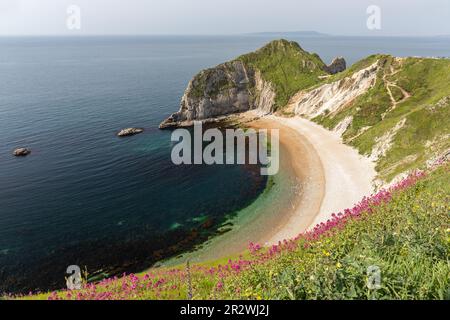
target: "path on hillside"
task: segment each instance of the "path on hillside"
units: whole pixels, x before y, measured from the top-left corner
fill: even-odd
[[[396,71],[394,69],[391,65],[390,68],[390,73],[386,73],[383,75],[383,79],[386,88],[390,97],[391,102],[393,106],[382,115],[382,119],[384,119],[387,113],[388,113],[394,110],[397,106],[397,105],[402,103],[411,97],[411,94],[403,88],[398,85],[394,82],[388,80],[387,78],[396,74],[400,71],[400,69]],[[403,96],[402,100],[397,101],[394,96],[392,92],[391,87],[394,87],[400,90]]]

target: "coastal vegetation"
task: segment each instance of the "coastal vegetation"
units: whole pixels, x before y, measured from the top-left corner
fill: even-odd
[[[379,67],[376,84],[362,95],[357,98],[337,113],[321,115],[312,120],[332,130],[347,117],[353,119],[343,134],[344,142],[357,148],[361,154],[370,156],[378,145],[387,138],[386,133],[392,132],[386,151],[375,158],[380,178],[385,181],[390,181],[403,172],[426,165],[430,158],[438,157],[450,149],[450,127],[447,122],[450,117],[450,60],[446,59],[418,58],[405,58],[401,59],[386,55],[376,55],[359,62],[339,77],[365,67],[374,61],[378,61]],[[398,128],[393,132],[394,127]]]
[[[374,54],[357,62],[344,71],[330,74],[330,68],[315,54],[305,51],[297,43],[281,39],[270,42],[260,49],[213,68],[202,71],[195,77],[186,91],[180,111],[172,116],[162,127],[171,126],[188,119],[200,119],[250,110],[255,108],[265,113],[274,112],[283,116],[306,115],[294,110],[302,96],[310,94],[316,100],[303,103],[303,109],[318,108],[335,94],[330,87],[340,91],[335,104],[345,101],[337,110],[323,110],[309,119],[331,130],[339,128],[344,142],[375,161],[379,185],[398,179],[406,172],[426,166],[427,162],[442,155],[450,149],[450,126],[448,126],[450,95],[450,60],[442,58],[399,58],[383,54]],[[365,80],[364,74],[355,80],[355,76],[375,65],[374,83],[368,85],[356,82]],[[318,93],[322,95],[322,100],[317,98]]]
[[[285,40],[280,40],[271,42],[257,51],[243,55],[234,60],[225,63],[217,67],[204,70],[194,77],[195,84],[190,92],[195,97],[199,98],[206,94],[211,97],[215,97],[220,93],[239,85],[232,78],[225,75],[238,71],[236,67],[236,62],[242,62],[244,66],[250,70],[260,72],[265,81],[269,82],[273,85],[276,95],[274,109],[282,108],[289,100],[291,96],[300,90],[309,88],[320,82],[319,77],[327,74],[325,70],[326,66],[317,54],[312,54],[302,49],[298,43]],[[218,69],[225,72],[217,80],[214,76]],[[248,89],[255,91],[254,85]],[[210,83],[212,78],[214,81]]]
[[[285,106],[293,95],[300,90],[308,88],[320,82],[320,77],[327,74],[325,70],[326,65],[317,54],[311,54],[302,49],[298,43],[285,40],[273,41],[257,51],[242,56],[237,59],[257,70],[260,71],[264,79],[272,84],[276,94],[275,103],[272,109],[276,110]]]
[[[23,299],[68,299],[79,300],[102,299],[285,299],[449,299],[449,283],[450,265],[449,258],[450,232],[448,221],[450,190],[449,164],[440,164],[428,172],[417,171],[395,185],[364,199],[354,207],[332,215],[330,220],[315,227],[312,231],[300,235],[295,239],[282,241],[277,245],[267,248],[251,243],[248,251],[239,256],[222,259],[214,262],[184,265],[174,268],[153,269],[146,273],[125,275],[86,285],[84,289],[77,291],[63,291],[23,297]],[[371,268],[379,271],[380,281],[377,286],[370,286]]]

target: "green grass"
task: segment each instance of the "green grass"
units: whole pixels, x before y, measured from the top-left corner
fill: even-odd
[[[301,242],[295,251],[286,253],[262,266],[247,271],[240,275],[225,281],[223,291],[219,297],[229,299],[256,298],[269,299],[449,299],[449,277],[450,273],[449,254],[450,235],[449,229],[450,178],[448,168],[444,168],[408,190],[396,194],[391,202],[375,209],[373,213],[364,215],[362,219],[354,220],[333,235],[323,238],[304,249]],[[378,266],[381,271],[381,288],[373,291],[367,287],[367,270],[368,266]]]
[[[230,259],[254,261],[251,265],[240,272],[217,272],[218,266],[230,266],[229,259],[225,258],[212,262],[191,265],[188,273],[186,266],[149,270],[147,280],[142,273],[134,283],[128,278],[113,280],[106,285],[101,285],[79,292],[74,292],[68,297],[67,293],[45,294],[23,298],[28,299],[66,298],[74,299],[78,293],[84,294],[80,299],[92,299],[108,292],[116,299],[185,299],[191,293],[193,299],[352,299],[450,299],[449,283],[450,267],[449,255],[450,243],[449,215],[450,205],[450,174],[448,165],[444,165],[430,174],[405,188],[387,193],[391,201],[370,205],[356,218],[352,218],[314,239],[302,238],[267,259],[259,259],[267,253],[265,249],[252,254],[248,252],[239,257],[230,257]],[[380,287],[372,288],[367,285],[369,277],[368,270],[376,266],[380,272]],[[209,275],[209,268],[215,268],[216,272]]]
[[[390,89],[394,99],[397,102],[401,101],[404,97],[404,96],[400,88],[394,86],[390,86]]]
[[[383,180],[389,181],[402,172],[424,166],[426,161],[432,156],[441,153],[450,148],[448,136],[450,132],[449,120],[449,102],[445,103],[439,107],[433,106],[446,97],[450,97],[450,61],[446,59],[434,59],[408,58],[400,62],[390,56],[382,55],[376,55],[360,61],[339,77],[342,77],[369,65],[378,59],[381,67],[378,73],[376,85],[366,93],[359,97],[343,111],[332,115],[321,115],[313,120],[327,128],[332,129],[341,121],[348,116],[353,116],[353,121],[343,136],[345,142],[357,148],[362,155],[370,155],[378,139],[398,124],[402,119],[406,118],[406,124],[395,136],[391,147],[386,154],[377,163],[376,169]],[[389,81],[394,82],[412,95],[400,104],[394,109],[387,90],[384,76]],[[396,101],[401,101],[403,95],[398,88],[391,86],[392,93]],[[391,65],[396,72],[391,76]]]
[[[345,134],[344,138],[356,135],[361,128],[371,126],[381,121],[381,115],[390,107],[390,98],[382,80],[385,70],[389,65],[392,58],[388,56],[374,55],[357,63],[341,75],[340,74],[328,81],[336,81],[346,77],[350,76],[355,72],[368,67],[378,60],[381,67],[378,72],[375,86],[366,93],[358,97],[349,107],[335,115],[322,115],[313,120],[330,129],[332,129],[347,116],[353,116],[353,121]]]
[[[361,70],[367,68],[376,62],[376,61],[387,57],[386,55],[376,54],[375,55],[371,55],[355,63],[348,68],[344,71],[340,73],[338,73],[328,78],[326,82],[328,83],[340,80],[346,77],[348,77],[352,75],[356,72]]]
[[[204,70],[195,76],[192,81],[193,83],[192,89],[190,92],[191,96],[195,98],[201,98],[206,95],[210,97],[216,97],[218,94],[236,86],[237,84],[232,81],[227,75],[234,72],[234,66],[232,62],[228,62],[213,68]],[[207,87],[206,84],[211,79],[216,79],[216,82]]]
[[[276,94],[274,110],[284,107],[292,96],[299,91],[313,86],[322,81],[317,77],[327,74],[323,69],[325,65],[318,55],[309,53],[305,51],[295,42],[290,42],[286,40],[278,40],[272,42],[255,52],[244,55],[237,59],[249,66],[260,71],[264,80],[269,81],[273,86]]]
[[[319,77],[327,74],[323,70],[325,65],[318,55],[306,52],[297,43],[284,40],[276,40],[256,51],[242,56],[219,67],[223,69],[223,78],[219,77],[217,85],[212,85],[208,94],[212,96],[235,85],[227,80],[226,73],[233,71],[233,62],[242,61],[248,68],[261,72],[263,78],[271,83],[276,94],[274,110],[286,115],[283,110],[293,95],[302,90],[311,90],[321,85],[342,79],[377,62],[380,68],[377,74],[376,84],[366,93],[358,97],[343,110],[337,113],[325,113],[312,120],[331,130],[345,118],[351,116],[353,120],[343,136],[344,142],[356,148],[362,155],[370,155],[378,141],[401,121],[406,118],[406,124],[394,137],[390,149],[377,162],[376,168],[381,179],[388,182],[405,171],[424,166],[430,157],[439,155],[450,147],[447,137],[450,133],[448,103],[441,107],[437,108],[432,107],[445,97],[450,97],[450,59],[435,59],[415,58],[397,59],[388,55],[376,54],[359,61],[343,72],[321,79]],[[207,89],[201,86],[214,68],[199,74],[196,78],[193,92],[201,96]],[[394,107],[387,89],[387,81],[394,83],[408,92],[411,96],[405,100],[402,92],[397,86],[389,86],[395,101],[400,102]],[[249,86],[250,91],[255,89]]]

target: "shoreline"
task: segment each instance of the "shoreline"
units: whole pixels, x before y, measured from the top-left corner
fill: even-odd
[[[268,246],[276,244],[280,241],[286,240],[294,238],[307,229],[313,222],[316,215],[319,211],[325,195],[325,189],[326,183],[324,173],[324,169],[319,155],[309,140],[293,128],[284,124],[282,119],[274,118],[271,116],[267,116],[249,123],[249,126],[256,129],[280,129],[280,144],[284,146],[285,154],[284,164],[290,167],[298,182],[293,186],[294,190],[294,197],[291,201],[291,206],[287,207],[284,212],[280,212],[276,214],[278,218],[277,225],[272,225],[270,230],[264,235],[252,242],[259,243]]]
[[[273,177],[276,184],[274,190],[267,190],[250,206],[240,211],[231,231],[213,238],[194,250],[158,263],[157,266],[174,266],[189,260],[194,263],[214,260],[242,253],[247,249],[250,242],[270,246],[286,239],[291,239],[319,224],[331,218],[331,214],[352,206],[373,192],[372,182],[376,175],[374,164],[369,159],[362,156],[353,148],[344,144],[338,135],[310,121],[298,117],[286,118],[273,115],[258,117],[254,110],[240,115],[236,119],[239,123],[255,129],[280,129],[280,173]]]
[[[299,117],[285,118],[274,116],[268,116],[268,118],[293,130],[300,136],[305,139],[318,155],[324,179],[324,194],[319,209],[310,217],[303,207],[299,206],[289,220],[288,224],[272,237],[268,244],[274,244],[281,240],[294,238],[300,234],[313,228],[317,225],[330,219],[332,214],[351,207],[374,192],[373,182],[376,176],[375,165],[371,160],[359,154],[357,150],[343,143],[341,137],[336,133],[328,130],[308,120]],[[307,184],[317,183],[310,179]],[[306,228],[307,220],[312,218]],[[310,201],[306,196],[304,201]],[[309,173],[310,177],[315,173]]]

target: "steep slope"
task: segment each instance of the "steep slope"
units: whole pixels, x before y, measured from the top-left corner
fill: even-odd
[[[291,99],[289,106],[297,114],[310,119],[341,135],[345,142],[357,148],[360,152],[376,162],[380,185],[393,180],[398,180],[408,171],[423,166],[439,157],[449,157],[450,141],[449,105],[450,101],[450,59],[400,58],[384,55],[376,55],[360,61],[345,72],[327,79],[327,83],[298,93]]]
[[[220,116],[256,109],[266,114],[283,107],[296,92],[310,87],[323,81],[323,76],[342,71],[345,67],[345,61],[341,58],[335,59],[331,65],[326,66],[318,55],[305,52],[297,43],[284,40],[278,40],[270,43],[255,52],[243,55],[234,60],[200,72],[190,81],[181,101],[180,110],[172,115],[159,126],[162,128],[192,125],[192,121],[196,120],[211,121]]]
[[[254,102],[253,93],[257,84],[255,77],[255,72],[238,60],[222,64],[214,68],[208,69],[203,71],[198,74],[190,81],[181,101],[180,110],[162,123],[159,128],[164,128],[174,126],[191,125],[193,120],[203,120],[233,113],[247,111],[253,108]],[[259,87],[264,87],[264,84],[257,83]],[[268,94],[270,97],[270,86]]]
[[[30,299],[106,300],[119,299],[147,300],[152,299],[241,299],[245,300],[266,299],[321,299],[449,299],[449,238],[448,219],[450,188],[449,166],[444,164],[432,170],[429,174],[419,173],[410,176],[388,190],[384,190],[362,201],[357,205],[333,216],[331,220],[316,227],[312,232],[300,235],[297,239],[284,241],[269,248],[263,248],[257,244],[250,243],[249,251],[238,257],[200,264],[187,265],[169,269],[154,269],[144,274],[137,275],[133,274],[88,285],[83,289],[75,292],[63,291],[26,297]],[[380,282],[368,282],[374,271],[381,275]]]
[[[161,124],[161,128],[192,125],[193,120],[216,121],[217,117],[255,109],[264,114],[275,112],[286,115],[298,115],[312,120],[343,136],[344,142],[357,148],[360,153],[369,157],[376,162],[379,175],[379,185],[398,179],[408,171],[423,166],[437,157],[447,156],[450,149],[449,103],[450,99],[450,59],[398,58],[387,55],[373,55],[356,63],[344,72],[345,60],[337,58],[327,67],[317,55],[304,51],[297,43],[277,39],[258,50],[216,67],[202,71],[191,80],[182,99],[180,109]]]
[[[367,92],[370,88],[374,86],[378,69],[378,64],[374,63],[373,65],[358,71],[350,76],[334,82],[326,84],[304,94],[295,106],[295,113],[307,118],[311,119],[323,114],[331,115],[337,113],[349,103],[359,96]]]
[[[450,61],[446,59],[398,58],[386,55],[373,55],[353,65],[346,71],[330,75],[331,66],[325,66],[317,56],[306,53],[295,43],[276,41],[253,53],[200,73],[190,82],[180,109],[166,125],[180,125],[196,119],[203,119],[258,108],[263,112],[293,113],[308,118],[340,135],[345,142],[376,162],[381,184],[399,179],[399,183],[362,201],[354,207],[332,215],[332,219],[319,225],[311,232],[268,248],[250,243],[250,251],[232,259],[178,267],[173,269],[153,269],[147,274],[125,276],[119,279],[107,279],[97,284],[91,284],[75,294],[65,291],[38,296],[39,298],[64,299],[184,299],[188,296],[199,299],[449,299],[449,236],[448,221],[450,186],[448,161],[450,156]],[[381,268],[382,280],[380,287],[370,288],[367,284],[369,267]],[[427,174],[418,171],[404,179],[405,172],[425,166]]]

